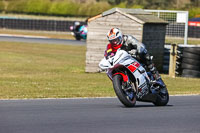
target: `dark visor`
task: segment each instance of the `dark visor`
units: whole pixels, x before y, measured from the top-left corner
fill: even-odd
[[[112,44],[116,44],[115,45],[119,43],[120,39],[119,41],[119,38],[115,38],[117,39],[110,40],[108,41]]]

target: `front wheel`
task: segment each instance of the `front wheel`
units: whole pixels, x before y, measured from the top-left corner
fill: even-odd
[[[113,86],[116,94],[118,98],[121,102],[123,104],[127,107],[134,107],[136,103],[136,96],[133,90],[135,89],[127,89],[124,81],[123,80],[122,76],[120,75],[115,75],[113,78]],[[133,85],[132,87],[134,87]]]

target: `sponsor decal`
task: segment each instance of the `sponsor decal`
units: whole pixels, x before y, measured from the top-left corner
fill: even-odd
[[[134,72],[140,65],[138,62],[134,62],[134,63],[128,66],[128,69],[132,72]]]
[[[188,23],[189,26],[196,26],[200,27],[200,22],[190,21]]]
[[[148,93],[148,89],[147,84],[145,81],[143,84],[138,87],[139,88],[138,91],[139,91],[137,95],[139,99],[140,98],[141,98]]]

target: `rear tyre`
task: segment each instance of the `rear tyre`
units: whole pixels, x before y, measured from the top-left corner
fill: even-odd
[[[198,66],[185,63],[182,63],[181,67],[183,68],[181,69],[188,69],[193,70],[200,71],[200,67]]]
[[[81,40],[81,38],[77,36],[76,37],[75,36],[76,40]]]
[[[186,47],[188,48],[185,47],[183,51],[183,52],[187,52],[195,54],[200,55],[200,50],[197,46],[196,48],[194,47]]]
[[[133,93],[133,98],[130,98],[125,91],[124,89],[123,91],[123,81],[124,83],[122,76],[120,75],[115,75],[113,78],[113,87],[118,98],[121,102],[123,104],[127,107],[134,107],[136,103],[136,96],[134,92],[133,91],[134,95]]]
[[[182,76],[183,77],[187,77],[196,78],[200,78],[200,71],[193,70],[187,69],[183,69]]]
[[[167,104],[169,100],[169,95],[167,89],[168,88],[162,88],[159,94],[157,95],[156,102],[152,103],[156,106],[163,106],[167,105]]]
[[[182,61],[184,63],[190,64],[193,65],[200,66],[200,61],[198,60],[191,59],[187,58],[183,58]]]
[[[188,58],[196,60],[200,60],[200,55],[195,54],[187,52],[184,52],[183,55],[184,58]]]

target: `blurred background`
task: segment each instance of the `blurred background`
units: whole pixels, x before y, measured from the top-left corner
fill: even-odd
[[[49,31],[64,32],[68,32],[70,31],[69,27],[75,23],[75,21],[79,21],[82,25],[86,23],[87,19],[97,15],[105,11],[115,7],[126,8],[138,8],[145,9],[157,16],[169,22],[170,23],[167,29],[167,35],[174,37],[181,37],[182,39],[178,38],[174,43],[179,43],[186,44],[187,42],[186,37],[196,38],[200,38],[200,0],[170,0],[166,1],[160,0],[0,0],[0,28],[5,29],[11,29],[32,30]],[[185,15],[186,19],[181,22],[179,21],[182,16],[181,12],[177,11],[189,11]],[[196,43],[195,40],[189,40],[192,44]],[[170,10],[164,14],[162,10]],[[171,43],[169,38],[167,39],[166,43]],[[178,12],[168,12],[173,10]]]
[[[198,0],[169,0],[165,1],[161,0],[0,0],[0,11],[3,13],[14,13],[27,14],[44,15],[48,15],[53,16],[51,15],[59,16],[63,16],[84,17],[90,17],[98,14],[104,11],[114,7],[129,8],[156,9],[163,10],[186,10],[190,12],[189,17],[190,18],[196,17],[200,17],[200,1]]]

